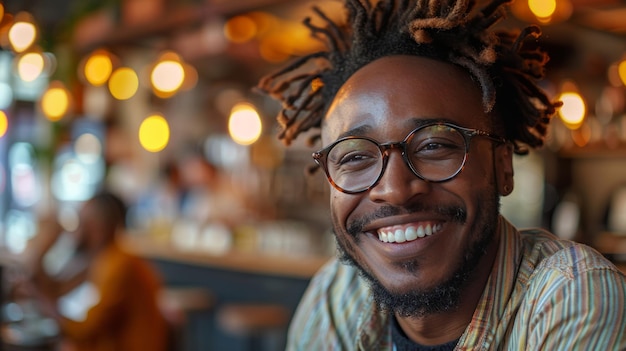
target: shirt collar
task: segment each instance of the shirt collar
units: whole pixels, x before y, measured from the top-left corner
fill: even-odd
[[[515,311],[510,310],[511,306],[518,306],[517,300],[523,298],[522,294],[513,294],[517,285],[526,285],[528,279],[521,279],[518,275],[522,254],[522,241],[519,232],[504,218],[500,215],[499,222],[499,236],[500,240],[498,252],[489,278],[482,296],[479,301],[471,321],[460,340],[458,350],[486,350],[505,334],[505,330]]]

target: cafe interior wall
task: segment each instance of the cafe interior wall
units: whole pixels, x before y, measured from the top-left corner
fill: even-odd
[[[236,185],[250,194],[249,199],[267,220],[295,219],[307,222],[319,232],[328,228],[326,197],[328,190],[320,171],[309,177],[304,170],[311,164],[310,155],[311,147],[300,143],[286,149],[275,139],[276,129],[273,122],[277,108],[273,102],[252,93],[250,89],[261,75],[283,63],[264,61],[259,54],[258,40],[240,44],[209,40],[206,36],[215,38],[228,18],[251,11],[264,10],[289,22],[291,27],[313,3],[275,0],[219,1],[126,0],[113,5],[71,16],[70,2],[55,3],[55,10],[46,1],[6,2],[7,8],[24,9],[30,3],[35,14],[45,19],[56,11],[75,21],[74,30],[66,43],[56,43],[55,48],[70,51],[75,57],[74,63],[94,49],[104,47],[114,52],[124,63],[140,71],[163,50],[175,48],[197,70],[198,78],[195,88],[167,99],[156,98],[145,85],[128,101],[115,101],[106,95],[106,91],[78,84],[82,111],[65,122],[90,114],[119,119],[122,142],[111,143],[109,176],[117,180],[114,184],[131,198],[152,180],[161,165],[191,144],[204,146],[228,139],[226,128],[227,112],[219,105],[220,97],[227,100],[230,92],[255,104],[266,127],[261,142],[246,148],[249,156],[244,163],[233,163],[227,171]],[[593,242],[594,234],[605,230],[604,211],[611,194],[626,178],[626,127],[624,121],[624,86],[609,86],[606,70],[626,54],[625,31],[592,27],[580,19],[584,17],[578,13],[575,24],[568,21],[544,25],[543,43],[552,57],[545,86],[555,97],[563,81],[573,81],[587,101],[589,123],[582,129],[570,131],[556,118],[547,147],[526,157],[516,158],[516,189],[510,197],[503,199],[502,211],[519,226],[542,226],[582,241]],[[170,119],[171,135],[170,145],[160,153],[145,152],[132,138],[143,117],[157,109]],[[611,111],[610,124],[616,126],[618,143],[609,147],[606,143],[609,123],[597,124],[600,102],[607,90],[613,91],[622,106]],[[587,142],[578,145],[572,141],[583,129],[590,130]],[[600,1],[609,9],[624,10],[624,1]],[[526,24],[529,20],[511,15],[504,26]],[[563,211],[563,203],[577,204],[573,211]],[[562,222],[578,224],[573,227],[563,226]]]

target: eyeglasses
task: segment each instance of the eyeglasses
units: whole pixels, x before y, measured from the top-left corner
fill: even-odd
[[[339,191],[350,194],[360,193],[371,189],[379,182],[386,168],[391,150],[395,148],[400,149],[405,162],[416,176],[426,181],[433,182],[442,182],[452,179],[461,172],[467,159],[471,139],[477,136],[484,137],[498,143],[505,143],[506,139],[496,136],[484,131],[462,127],[449,123],[437,122],[418,127],[409,133],[403,141],[379,144],[376,140],[367,137],[349,136],[338,140],[312,155],[315,162],[323,168],[330,183]]]

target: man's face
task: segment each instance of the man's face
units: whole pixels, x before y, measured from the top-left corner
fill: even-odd
[[[505,183],[512,187],[512,161],[509,147],[496,145],[487,138],[475,137],[471,142],[467,161],[462,171],[453,179],[439,183],[426,182],[413,174],[397,149],[391,151],[385,172],[378,184],[366,192],[350,195],[331,188],[331,208],[333,225],[339,247],[345,259],[358,267],[372,284],[375,298],[402,315],[422,315],[454,309],[463,297],[463,291],[479,270],[484,275],[488,274],[495,252],[499,194]],[[380,59],[360,69],[341,88],[331,106],[323,123],[322,140],[325,146],[346,135],[368,136],[381,143],[401,141],[425,119],[447,121],[460,126],[495,133],[483,109],[480,89],[465,72],[455,66],[423,58],[404,56],[394,56]],[[416,230],[423,229],[432,234],[402,243],[390,243],[379,240],[379,234],[406,230],[411,227]],[[473,269],[482,265],[480,270]]]
[[[97,205],[92,201],[87,201],[79,211],[79,225],[74,234],[77,241],[79,250],[84,251],[90,251],[94,249],[105,235],[105,232],[103,220],[105,215],[99,211]]]

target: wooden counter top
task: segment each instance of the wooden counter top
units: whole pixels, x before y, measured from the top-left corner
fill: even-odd
[[[123,247],[147,259],[157,259],[197,265],[242,272],[264,274],[309,279],[331,258],[322,256],[304,255],[274,254],[265,253],[245,252],[233,250],[222,254],[215,254],[204,252],[178,249],[169,243],[157,241],[147,236],[137,235],[127,235],[120,241]]]
[[[616,266],[626,275],[626,235],[620,233],[602,232],[597,237],[593,246],[600,252],[611,259],[612,259]]]

